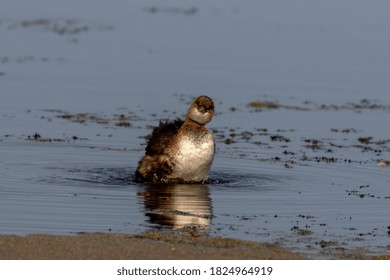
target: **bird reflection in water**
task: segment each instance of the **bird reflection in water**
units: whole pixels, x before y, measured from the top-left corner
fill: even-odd
[[[211,198],[210,200],[208,185],[202,184],[172,184],[168,185],[150,185],[146,187],[145,191],[139,194],[144,198],[145,215],[149,218],[151,223],[156,225],[173,229],[189,229],[199,234],[205,233],[210,224],[212,213]]]

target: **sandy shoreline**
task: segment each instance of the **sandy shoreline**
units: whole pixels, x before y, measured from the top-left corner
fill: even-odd
[[[150,233],[139,235],[134,235],[110,233],[88,233],[75,236],[60,236],[39,234],[26,236],[6,235],[0,236],[0,259],[23,259],[27,260],[40,259],[93,259],[97,260],[104,259],[137,259],[141,260],[162,259],[306,259],[306,256],[291,252],[277,245],[266,243],[259,243],[219,237],[200,237],[180,236],[155,233]]]
[[[218,237],[196,237],[189,235],[175,235],[160,233],[148,233],[136,235],[112,233],[85,233],[73,236],[67,236],[40,234],[35,234],[26,236],[8,235],[0,235],[0,260],[118,260],[122,259],[145,260],[232,260],[258,259],[273,260],[336,259],[373,259],[390,260],[390,255],[368,255],[365,249],[341,252],[327,252],[326,256],[321,255],[297,253],[276,244],[246,241],[237,239]]]

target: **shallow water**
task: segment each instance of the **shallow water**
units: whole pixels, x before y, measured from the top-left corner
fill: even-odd
[[[28,234],[33,233],[70,234],[87,231],[137,233],[153,230],[183,230],[195,235],[225,236],[257,241],[277,242],[304,251],[315,253],[337,248],[341,251],[363,247],[371,253],[387,253],[389,241],[387,212],[389,208],[390,198],[388,168],[378,168],[375,160],[353,147],[343,147],[331,153],[324,148],[317,151],[299,145],[307,142],[297,139],[281,145],[271,140],[258,146],[253,139],[247,142],[238,140],[228,145],[220,140],[209,181],[203,185],[183,185],[151,186],[135,183],[133,179],[136,163],[143,153],[141,147],[134,150],[112,146],[96,144],[101,136],[86,140],[74,140],[69,136],[50,141],[42,137],[36,140],[31,136],[2,136],[2,150],[0,211],[1,231],[5,234]],[[130,133],[128,138],[143,143],[135,135],[145,130],[140,128],[120,128]],[[106,127],[112,134],[109,139],[116,138],[117,127]],[[37,123],[48,121],[44,118],[36,118]],[[351,163],[344,161],[350,157],[355,156]],[[315,160],[327,156],[328,161]],[[381,156],[388,155],[388,151],[382,151]],[[53,124],[63,119],[52,119]],[[296,153],[305,153],[305,159]],[[329,161],[329,153],[335,161]],[[15,121],[6,122],[11,126]]]
[[[275,242],[322,257],[347,253],[359,247],[372,254],[389,253],[390,179],[389,175],[390,137],[387,129],[390,110],[386,61],[389,52],[379,46],[390,43],[381,35],[389,18],[379,11],[356,8],[347,21],[356,23],[355,27],[342,25],[346,15],[329,4],[324,8],[333,14],[332,19],[308,3],[303,10],[292,7],[281,14],[276,5],[259,1],[247,1],[239,6],[229,1],[222,3],[167,1],[163,6],[159,1],[106,4],[100,1],[93,10],[73,9],[79,0],[64,9],[40,0],[46,12],[32,8],[23,13],[9,5],[0,8],[0,30],[3,39],[0,59],[0,233],[25,235],[30,233],[73,234],[80,232],[110,232],[137,233],[153,230],[184,231],[194,235],[226,236],[248,240]],[[216,101],[217,115],[208,126],[214,133],[217,143],[217,152],[207,185],[150,186],[133,182],[133,176],[137,162],[143,155],[144,137],[160,119],[183,117],[192,96],[206,93]],[[361,22],[360,14],[369,12],[376,20]],[[318,17],[294,17],[306,12]],[[251,31],[254,25],[260,26],[256,37]],[[376,1],[377,7],[386,6],[388,2]],[[340,48],[332,51],[338,41]]]

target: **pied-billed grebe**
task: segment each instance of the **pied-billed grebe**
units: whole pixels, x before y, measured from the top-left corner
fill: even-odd
[[[160,122],[159,127],[154,128],[152,135],[147,144],[145,155],[139,162],[136,172],[136,180],[140,182],[163,183],[184,182],[188,183],[203,182],[207,179],[209,170],[213,161],[215,150],[213,135],[204,125],[210,122],[214,114],[214,104],[211,98],[204,96],[199,96],[191,105],[184,121],[178,120],[172,122],[164,123]]]

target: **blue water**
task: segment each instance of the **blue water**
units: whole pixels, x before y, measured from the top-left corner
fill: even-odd
[[[387,13],[390,4],[386,1],[327,1],[323,3],[280,1],[122,1],[67,1],[66,5],[44,0],[28,1],[1,1],[0,6],[0,202],[0,233],[23,235],[33,233],[72,234],[84,231],[138,233],[153,230],[182,230],[215,236],[225,236],[250,240],[276,242],[299,250],[327,254],[327,249],[342,248],[346,250],[363,247],[370,253],[389,253],[388,214],[390,210],[389,167],[379,168],[378,162],[388,163],[390,156],[388,124],[390,106],[388,74],[390,70],[387,29],[390,20]],[[144,137],[159,120],[183,117],[193,96],[202,94],[212,96],[218,113],[208,127],[214,131],[217,143],[217,152],[208,184],[199,186],[166,186],[160,189],[134,183],[133,175],[137,162],[143,155]],[[253,101],[275,102],[282,106],[277,109],[247,107]],[[60,117],[67,114],[88,114],[84,122]],[[131,127],[116,126],[122,115]],[[358,139],[372,137],[366,145]],[[39,133],[39,141],[34,140],[34,133]]]

